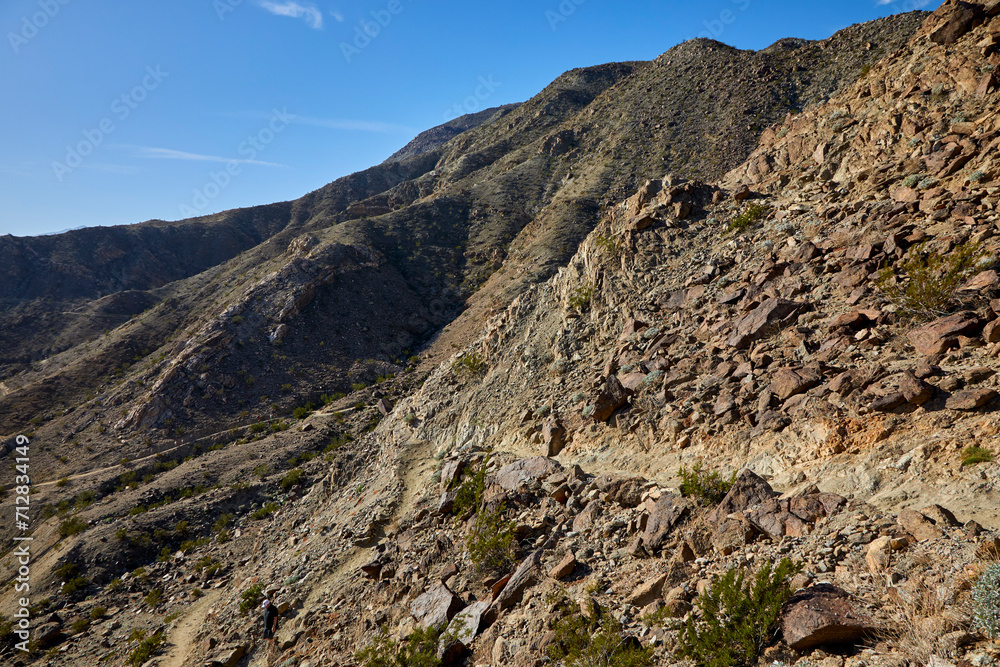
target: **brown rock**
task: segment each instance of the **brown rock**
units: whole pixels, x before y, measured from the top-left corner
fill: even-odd
[[[969,31],[976,19],[981,18],[984,14],[982,5],[958,1],[951,9],[945,20],[936,27],[930,34],[931,41],[943,45],[949,45],[954,43]]]
[[[870,410],[877,412],[890,412],[907,402],[903,392],[895,392],[876,399],[870,405]]]
[[[465,603],[444,584],[439,582],[430,587],[426,592],[416,598],[411,604],[409,610],[414,619],[425,629],[434,628],[444,628],[458,612],[464,608]]]
[[[878,629],[866,619],[865,615],[858,612],[846,592],[830,584],[818,584],[795,593],[784,606],[781,623],[784,639],[793,650],[802,651],[825,645],[839,645],[856,643]]]
[[[728,515],[739,512],[743,512],[756,506],[777,495],[767,481],[749,470],[743,470],[727,494],[715,509],[708,515],[707,520],[710,525],[719,525]]]
[[[991,322],[984,327],[983,333],[983,337],[986,343],[993,343],[1000,342],[1000,318]]]
[[[561,452],[565,445],[567,431],[561,420],[550,414],[543,424],[542,431],[542,439],[548,457],[556,456]]]
[[[933,522],[923,515],[913,510],[907,509],[900,511],[897,520],[898,523],[919,541],[927,539],[936,539],[943,536],[943,532],[936,527]]]
[[[653,216],[648,214],[642,214],[632,218],[627,225],[628,230],[641,231],[647,229],[656,223],[657,219]]]
[[[691,508],[691,503],[685,499],[664,492],[654,503],[647,501],[649,508],[649,518],[644,532],[642,536],[644,548],[652,552],[658,552],[669,535],[671,530],[687,516]]]
[[[783,401],[795,395],[805,392],[821,383],[823,378],[818,370],[811,368],[786,368],[779,369],[775,372],[769,389],[779,400]]]
[[[662,590],[667,578],[666,574],[662,574],[647,580],[635,588],[627,599],[627,603],[639,607],[643,607],[662,597]]]
[[[559,580],[568,576],[572,573],[576,566],[577,560],[574,554],[570,552],[549,572],[549,576],[554,579]]]
[[[499,610],[509,609],[521,601],[525,590],[539,581],[540,577],[541,560],[542,550],[536,550],[523,561],[511,576],[509,580],[494,601],[492,606]]]
[[[772,298],[765,301],[752,311],[735,322],[732,335],[727,339],[727,344],[738,349],[744,349],[761,336],[769,327],[774,328],[791,322],[798,313],[807,308],[809,304],[789,301],[782,299]]]
[[[241,643],[239,644],[229,644],[222,646],[212,659],[211,662],[221,667],[234,667],[246,653],[247,645]]]
[[[935,390],[932,385],[909,374],[905,374],[901,379],[899,388],[907,402],[917,406],[922,405],[932,398]]]
[[[572,526],[573,532],[583,532],[588,530],[593,527],[596,519],[602,512],[602,504],[600,500],[595,499],[590,501],[587,505],[574,519]]]
[[[40,625],[35,628],[34,635],[34,640],[38,642],[39,646],[43,647],[58,643],[63,637],[61,630],[61,625],[57,622],[48,622]]]
[[[718,552],[724,555],[732,554],[754,540],[759,533],[755,527],[742,515],[737,515],[733,518],[724,518],[713,533],[711,539],[712,546]]]
[[[957,346],[957,336],[973,334],[979,330],[980,322],[978,317],[974,312],[965,311],[942,318],[911,330],[908,335],[908,339],[918,353],[926,355],[940,354]]]
[[[471,645],[472,641],[477,637],[482,629],[484,618],[490,607],[490,601],[480,601],[470,605],[455,615],[449,624],[445,634],[453,637],[459,641],[467,648]]]
[[[383,416],[388,416],[394,408],[393,403],[389,400],[385,398],[381,398],[377,404],[377,408]]]
[[[626,389],[622,385],[616,377],[612,375],[606,381],[603,389],[596,399],[593,406],[594,410],[592,417],[596,422],[606,422],[615,411],[626,403],[631,393]]]
[[[986,388],[976,388],[957,392],[946,400],[946,406],[948,409],[965,411],[975,410],[991,402],[997,398],[998,394],[995,390]]]

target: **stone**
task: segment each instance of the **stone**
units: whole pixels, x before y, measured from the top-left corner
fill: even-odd
[[[472,604],[456,614],[449,624],[445,634],[452,636],[461,641],[467,648],[478,635],[482,629],[484,619],[490,607],[490,601],[480,601]]]
[[[634,589],[627,599],[628,604],[639,607],[643,607],[661,598],[663,587],[667,579],[667,575],[662,574],[645,581]]]
[[[411,602],[409,612],[423,629],[437,628],[444,628],[452,619],[455,615],[465,607],[464,602],[443,583],[437,582]]]
[[[817,369],[810,368],[780,368],[775,372],[769,389],[781,402],[793,396],[805,392],[821,383],[823,378]]]
[[[542,431],[542,440],[546,450],[546,455],[549,457],[557,456],[565,446],[567,431],[561,420],[550,414],[543,424]]]
[[[957,337],[961,335],[971,335],[979,330],[980,322],[978,317],[974,312],[965,311],[944,317],[909,331],[908,338],[911,344],[918,353],[925,355],[941,354],[958,346]]]
[[[883,536],[876,539],[869,544],[866,554],[866,561],[871,571],[877,573],[881,572],[887,568],[891,559],[891,553],[895,550],[897,545],[890,536]]]
[[[649,516],[643,536],[643,546],[650,552],[658,552],[674,527],[687,517],[691,509],[691,503],[687,500],[669,493],[664,493],[653,502],[646,500]]]
[[[932,385],[908,373],[903,375],[900,381],[899,388],[907,402],[917,406],[922,405],[933,397],[935,389]]]
[[[830,584],[816,584],[795,593],[786,603],[783,609],[781,622],[783,635],[787,644],[796,651],[806,651],[820,646],[854,644],[879,629],[866,619],[865,615],[858,612],[853,602],[846,592]]]
[[[907,509],[900,511],[896,521],[919,541],[927,539],[936,539],[941,537],[945,534],[936,527],[933,522],[922,514],[913,510]]]
[[[389,400],[385,398],[381,398],[378,402],[376,407],[383,416],[383,417],[388,416],[392,412],[393,408],[393,403]]]
[[[40,647],[49,646],[58,643],[62,638],[61,625],[57,622],[46,622],[36,627],[34,633],[34,640],[37,641]]]
[[[575,569],[577,562],[575,555],[569,551],[557,565],[550,570],[549,575],[552,579],[560,580],[570,575]]]
[[[708,525],[719,525],[728,515],[748,510],[768,500],[777,495],[767,481],[748,469],[742,471],[727,494],[715,509],[707,517]]]
[[[602,390],[598,395],[593,404],[594,411],[591,416],[597,422],[606,422],[616,410],[625,404],[628,400],[632,393],[623,386],[616,376],[613,375],[608,377]]]
[[[957,392],[947,399],[946,406],[949,409],[963,411],[969,411],[977,409],[986,405],[997,398],[998,394],[995,390],[987,388],[975,388]]]
[[[212,659],[212,662],[221,667],[235,667],[246,653],[247,645],[240,643],[228,644],[222,646]]]
[[[591,529],[594,525],[597,517],[601,514],[603,508],[600,500],[595,499],[590,501],[587,505],[574,519],[571,529],[575,532],[581,533]]]
[[[977,19],[984,16],[983,6],[960,1],[956,3],[944,20],[929,35],[931,41],[941,45],[948,45],[953,44],[970,30]]]
[[[539,456],[520,460],[503,467],[493,477],[493,481],[506,491],[515,491],[522,487],[545,478],[564,469],[558,462],[546,457]]]
[[[540,574],[542,550],[538,549],[522,561],[493,602],[492,607],[499,611],[510,608],[522,601],[525,590],[539,581]]]
[[[441,472],[441,486],[442,490],[446,490],[459,480],[466,464],[465,460],[461,459],[453,459],[445,462],[442,467]]]
[[[627,229],[635,231],[641,231],[647,229],[655,224],[657,220],[654,216],[647,214],[642,214],[632,217],[627,224]]]
[[[754,341],[761,337],[767,329],[790,323],[797,314],[808,307],[808,304],[774,298],[766,300],[749,313],[740,318],[734,323],[733,332],[727,340],[729,346],[739,349],[745,349]]]
[[[759,533],[755,527],[741,514],[733,518],[724,518],[712,534],[711,541],[713,548],[720,554],[729,555],[742,548],[747,544],[753,541]]]
[[[875,399],[869,406],[872,411],[879,412],[890,412],[906,403],[906,398],[903,392],[894,392],[885,396]]]

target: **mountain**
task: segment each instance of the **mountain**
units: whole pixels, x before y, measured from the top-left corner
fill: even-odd
[[[378,664],[354,653],[421,641],[416,629],[451,623],[431,647],[443,664],[557,664],[563,652],[609,637],[612,656],[648,648],[654,664],[675,664],[693,629],[704,629],[708,602],[727,571],[793,560],[792,597],[763,630],[752,664],[990,664],[993,645],[973,624],[996,599],[978,582],[1000,547],[1000,499],[990,446],[999,421],[1000,289],[997,267],[1000,3],[947,2],[932,14],[913,13],[849,28],[823,41],[784,40],[758,53],[703,40],[685,42],[650,63],[620,63],[567,72],[534,98],[438,143],[433,133],[402,159],[336,182],[295,202],[178,223],[144,223],[107,236],[0,240],[59,275],[85,276],[76,286],[40,271],[5,281],[5,323],[24,321],[4,368],[0,415],[5,433],[30,428],[35,524],[32,586],[51,599],[34,610],[37,638],[49,661],[118,664]],[[212,257],[177,248],[178,241],[240,228],[255,245]],[[286,608],[274,650],[247,619],[265,595]],[[182,266],[142,266],[143,245],[167,228]],[[123,263],[83,261],[106,237],[119,239]],[[30,320],[48,313],[51,342],[29,341]],[[711,646],[719,657],[738,638],[728,634]]]

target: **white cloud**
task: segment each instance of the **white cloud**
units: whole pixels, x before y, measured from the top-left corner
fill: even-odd
[[[331,10],[330,14],[337,22],[342,23],[346,20],[342,13],[336,10]]]
[[[241,164],[276,167],[286,167],[287,165],[255,160],[231,158],[227,157],[197,154],[163,148],[134,146],[129,146],[138,157],[152,159],[163,159],[228,163],[233,162]]]
[[[293,0],[289,0],[284,2],[273,2],[269,0],[258,0],[257,5],[274,15],[296,18],[303,18],[313,29],[322,29],[323,25],[323,15],[314,5],[308,4],[301,4]]]
[[[383,122],[337,118],[323,118],[295,116],[293,122],[298,124],[337,130],[342,130],[381,133],[414,133],[413,129],[405,126]]]
[[[876,3],[877,6],[881,6],[891,4],[897,0],[877,0]]]

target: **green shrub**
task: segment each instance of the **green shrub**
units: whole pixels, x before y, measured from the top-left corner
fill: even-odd
[[[466,375],[474,377],[482,375],[486,370],[487,366],[479,354],[473,353],[467,353],[460,356],[452,362],[452,372],[457,375]]]
[[[428,629],[416,628],[405,641],[398,643],[391,639],[384,628],[367,647],[355,653],[354,659],[363,667],[438,667],[442,663],[437,657],[437,648],[441,630],[433,628]]]
[[[139,645],[133,650],[128,659],[130,665],[137,667],[145,663],[152,657],[163,642],[164,638],[162,632],[159,632],[147,638],[141,639]]]
[[[562,617],[553,624],[554,640],[547,650],[549,657],[554,661],[562,661],[566,667],[645,667],[652,664],[652,648],[639,645],[637,640],[624,637],[621,623],[591,599],[589,603],[589,613],[585,616],[576,604],[564,597],[556,606]]]
[[[255,609],[263,600],[262,591],[263,593],[263,586],[260,582],[251,586],[242,594],[239,609],[240,613],[245,615],[250,611]]]
[[[910,258],[903,263],[902,270],[905,287],[898,286],[895,281],[895,273],[892,267],[887,267],[881,271],[876,285],[896,307],[898,312],[905,317],[920,320],[934,319],[948,312],[960,287],[980,269],[980,263],[987,255],[980,244],[965,244],[954,249],[951,253],[944,255],[925,251],[926,244],[922,243],[910,249]]]
[[[88,587],[91,582],[82,576],[77,576],[66,581],[62,587],[61,592],[67,596],[71,596],[78,592],[82,591]]]
[[[994,457],[991,451],[981,447],[973,445],[965,448],[962,453],[962,466],[969,466],[985,462],[992,462]]]
[[[787,580],[801,569],[785,557],[775,569],[767,562],[757,573],[753,583],[746,581],[746,570],[732,569],[722,576],[714,577],[709,591],[698,598],[699,620],[692,613],[679,636],[679,656],[692,659],[700,667],[748,667],[755,664],[763,649],[772,642],[782,606],[791,594]]]
[[[271,502],[266,505],[256,510],[251,514],[251,518],[255,520],[262,520],[271,516],[280,507],[276,502]]]
[[[96,606],[91,610],[90,615],[91,619],[95,620],[105,617],[107,609],[103,606]]]
[[[162,601],[163,597],[162,592],[158,589],[154,589],[149,591],[145,597],[144,600],[149,606],[154,607],[158,605]]]
[[[262,479],[266,477],[270,472],[270,467],[266,464],[258,465],[252,473]]]
[[[581,314],[589,309],[594,292],[594,285],[588,284],[574,289],[571,293],[568,300],[568,304],[571,309]]]
[[[70,633],[74,635],[79,634],[85,631],[89,628],[90,624],[90,620],[85,618],[78,618],[74,620],[70,627]]]
[[[299,484],[302,476],[302,470],[297,468],[296,469],[290,470],[282,479],[280,483],[282,489],[287,491]]]
[[[618,241],[612,238],[606,237],[602,235],[595,238],[595,244],[605,256],[609,262],[615,261],[619,258],[620,250],[620,245]]]
[[[765,217],[767,213],[767,209],[764,205],[756,203],[749,203],[742,212],[732,217],[728,222],[725,231],[727,233],[738,233],[745,230]]]
[[[696,498],[702,505],[711,505],[718,504],[729,491],[736,479],[736,472],[727,478],[722,477],[717,471],[707,471],[703,469],[703,463],[700,459],[693,465],[690,471],[684,466],[677,471],[682,480],[680,487],[682,496]]]
[[[62,539],[82,532],[86,530],[88,526],[87,523],[76,517],[72,517],[61,522],[59,528],[59,534]]]
[[[468,511],[479,507],[482,501],[485,490],[485,485],[489,456],[486,456],[479,467],[473,471],[466,470],[462,475],[460,480],[452,483],[452,488],[456,488],[456,496],[451,513],[459,518],[465,515]]]
[[[994,563],[977,578],[973,586],[971,595],[973,610],[973,618],[975,627],[989,637],[995,639],[1000,638],[1000,563]]]
[[[465,540],[470,559],[477,574],[485,576],[501,574],[510,568],[516,561],[516,545],[515,538],[516,522],[504,520],[505,509],[503,504],[491,509],[480,507],[466,536]]]

